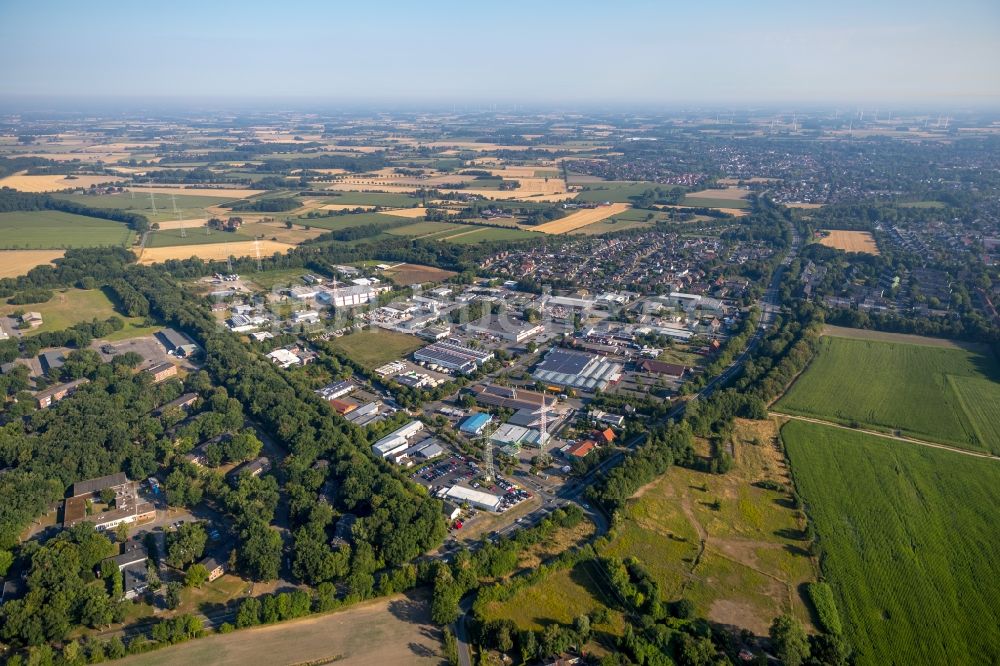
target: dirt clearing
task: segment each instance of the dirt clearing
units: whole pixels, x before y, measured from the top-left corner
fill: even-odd
[[[825,235],[820,241],[821,245],[850,252],[863,253],[874,255],[879,255],[879,250],[871,233],[863,231],[828,230],[820,230]]]
[[[433,267],[413,264],[401,264],[384,271],[385,275],[389,276],[396,283],[402,285],[407,285],[430,282],[440,282],[457,274],[449,271]]]
[[[596,208],[580,210],[560,219],[533,227],[522,226],[523,229],[550,234],[564,234],[601,221],[630,208],[630,204],[620,203],[616,203],[606,206],[600,206]]]
[[[241,241],[229,243],[212,243],[200,245],[193,244],[152,248],[145,248],[139,260],[139,264],[150,264],[162,262],[171,259],[186,259],[193,256],[206,260],[225,260],[231,255],[235,257],[256,256],[255,241]],[[284,253],[295,246],[268,240],[261,240],[258,245],[262,257],[268,256],[276,252]]]
[[[334,663],[347,666],[381,666],[387,664],[432,664],[436,666],[441,663],[441,632],[430,623],[427,595],[397,595],[338,612],[221,635],[215,635],[148,653],[129,657],[122,661],[123,666],[187,666],[191,664],[239,664],[243,666],[275,666],[310,663]]]
[[[16,277],[25,274],[37,265],[51,264],[54,259],[62,257],[66,250],[2,250],[0,254],[0,278],[9,277]]]

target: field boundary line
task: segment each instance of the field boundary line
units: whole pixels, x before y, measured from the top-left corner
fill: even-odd
[[[799,420],[841,429],[868,434],[886,439],[891,439],[921,446],[943,450],[979,458],[1000,461],[1000,456],[985,452],[975,451],[900,435],[895,435],[865,428],[856,428],[816,418],[802,416],[780,412],[768,411],[770,416]]]

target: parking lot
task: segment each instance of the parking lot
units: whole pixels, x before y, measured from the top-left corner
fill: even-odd
[[[532,493],[512,482],[500,477],[496,478],[492,484],[484,485],[479,464],[462,456],[454,455],[439,461],[423,466],[411,475],[414,480],[428,487],[432,493],[444,488],[457,484],[501,496],[500,513],[532,497]]]

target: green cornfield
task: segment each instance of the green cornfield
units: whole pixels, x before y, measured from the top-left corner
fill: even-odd
[[[1000,463],[818,424],[790,420],[781,430],[796,485],[819,539],[823,575],[832,587],[846,636],[857,652],[858,665],[911,664],[994,664],[1000,654]]]
[[[956,348],[937,347],[891,342],[859,340],[826,336],[821,339],[819,352],[808,368],[776,405],[778,411],[852,425],[871,427],[966,448],[1000,454],[1000,366],[991,354]]]

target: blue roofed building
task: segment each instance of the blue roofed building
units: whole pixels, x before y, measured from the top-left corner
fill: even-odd
[[[468,435],[479,435],[492,419],[491,415],[484,413],[477,413],[470,416],[461,423],[459,430]]]

